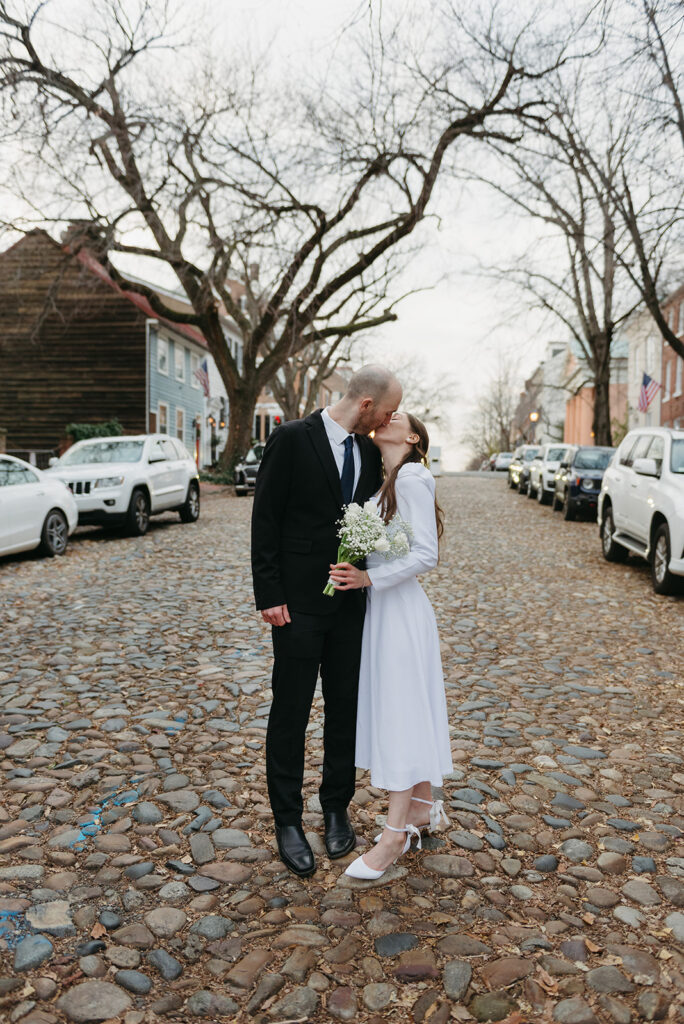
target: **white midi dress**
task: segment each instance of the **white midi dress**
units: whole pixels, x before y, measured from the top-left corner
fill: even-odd
[[[411,552],[404,556],[387,560],[376,552],[367,558],[367,568],[372,586],[368,589],[360,668],[355,761],[358,768],[370,770],[372,786],[391,791],[406,790],[424,780],[441,787],[444,775],[453,770],[438,631],[433,609],[417,578],[438,563],[438,543],[434,506],[435,483],[431,474],[422,464],[410,463],[400,468],[396,484],[397,512],[412,528]]]

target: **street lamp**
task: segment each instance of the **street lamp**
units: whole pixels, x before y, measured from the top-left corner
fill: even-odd
[[[540,413],[538,411],[534,411],[529,414],[529,418],[531,423],[537,423],[540,417]]]

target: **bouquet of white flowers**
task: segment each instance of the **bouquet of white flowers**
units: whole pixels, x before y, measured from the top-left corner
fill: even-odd
[[[398,557],[408,553],[410,546],[411,527],[396,515],[387,526],[382,519],[375,501],[369,500],[362,506],[354,502],[347,506],[339,523],[338,536],[340,540],[337,555],[337,563],[346,562],[356,564],[374,551],[386,557]],[[336,590],[333,580],[329,579],[323,591],[326,596],[333,596]]]

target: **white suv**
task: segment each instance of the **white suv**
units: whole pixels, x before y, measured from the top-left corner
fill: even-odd
[[[645,427],[632,431],[626,436],[605,472],[598,504],[598,518],[603,554],[608,561],[625,561],[630,551],[650,561],[653,586],[656,593],[667,594],[675,592],[684,573],[684,430]]]
[[[59,478],[70,488],[78,506],[79,525],[95,524],[126,527],[131,533],[141,535],[148,530],[150,516],[168,510],[177,510],[183,523],[198,520],[200,511],[199,478],[196,463],[180,441],[165,434],[148,435],[95,438],[77,442],[59,460],[51,460],[51,467],[47,472]]]
[[[555,487],[555,475],[561,463],[565,458],[570,449],[568,445],[561,442],[544,444],[530,465],[530,480],[528,490],[528,498],[536,497],[539,504],[549,504],[553,498]]]

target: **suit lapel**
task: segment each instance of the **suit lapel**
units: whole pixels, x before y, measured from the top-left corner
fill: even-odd
[[[338,505],[342,506],[342,494],[340,478],[327,434],[322,419],[321,414],[318,410],[306,418],[305,422],[308,429],[309,437],[323,468],[324,472]]]

